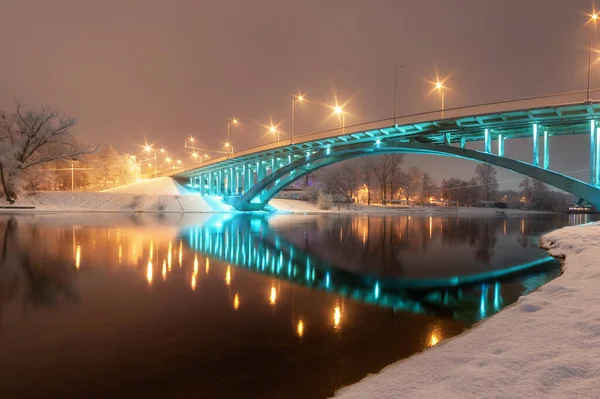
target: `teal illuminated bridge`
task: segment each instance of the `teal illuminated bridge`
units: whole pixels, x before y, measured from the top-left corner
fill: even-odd
[[[594,90],[587,101],[588,92],[576,92],[493,103],[404,116],[294,137],[293,141],[280,142],[256,147],[205,162],[172,174],[174,178],[197,190],[201,195],[221,197],[236,209],[243,211],[261,210],[280,190],[312,171],[344,160],[376,154],[399,153],[431,154],[462,158],[495,165],[533,178],[573,194],[600,208],[600,90]],[[584,134],[590,137],[590,180],[585,182],[552,170],[549,150],[552,136]],[[504,141],[517,138],[531,138],[531,162],[525,162],[513,159],[504,150]],[[469,142],[483,142],[483,151],[478,151],[464,147]],[[544,152],[540,158],[540,147]]]
[[[208,222],[198,226],[191,226],[182,231],[182,237],[193,251],[231,266],[246,269],[313,289],[322,290],[350,299],[396,310],[408,311],[414,313],[443,315],[466,320],[478,320],[499,311],[502,306],[501,281],[521,274],[556,266],[554,260],[549,257],[497,270],[491,270],[476,274],[438,278],[407,279],[387,278],[353,272],[309,253],[295,245],[282,234],[269,227],[268,218],[264,215],[234,215],[229,213],[214,215]],[[540,280],[527,289],[532,290],[546,282]]]

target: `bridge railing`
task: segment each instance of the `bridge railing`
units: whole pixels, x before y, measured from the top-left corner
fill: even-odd
[[[437,121],[449,120],[474,116],[506,112],[583,103],[588,100],[588,91],[577,91],[563,93],[494,102],[479,105],[458,107],[419,113],[367,122],[318,132],[294,136],[293,144],[299,144],[321,140],[373,130],[377,130],[396,125],[402,126]],[[234,153],[233,158],[241,157],[265,151],[273,150],[290,145],[290,139],[286,139],[253,147]],[[188,166],[183,170],[179,170],[176,174],[202,167],[213,165],[228,160],[229,156],[223,156],[200,163]],[[594,89],[589,92],[589,100],[596,102],[600,100],[600,89]]]

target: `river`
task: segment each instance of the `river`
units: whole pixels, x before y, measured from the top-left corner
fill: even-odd
[[[46,215],[0,216],[0,376],[0,397],[207,397],[321,398],[398,360],[427,349],[462,332],[560,274],[560,265],[536,245],[540,235],[553,229],[596,219],[586,215],[546,215],[474,217],[451,215],[355,216],[340,215],[124,214]]]

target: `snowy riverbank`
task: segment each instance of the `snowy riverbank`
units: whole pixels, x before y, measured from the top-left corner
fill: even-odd
[[[581,226],[563,228],[542,237],[539,243],[553,256],[565,258],[564,274],[458,337],[445,341],[422,353],[388,366],[379,373],[338,391],[337,395],[342,398],[476,398],[484,397],[511,398],[553,397],[558,398],[598,398],[600,382],[600,296],[598,288],[600,280],[600,223]]]
[[[201,196],[181,185],[169,177],[142,180],[135,183],[99,192],[86,192],[82,191],[72,192],[40,192],[35,195],[21,195],[15,207],[3,206],[0,212],[22,212],[29,213],[52,212],[112,212],[129,213],[134,212],[157,213],[207,213],[236,212],[234,208],[227,204],[219,197]],[[321,210],[313,203],[307,201],[283,199],[272,199],[267,210],[283,213],[318,214],[332,213],[401,215],[412,214],[437,215],[520,215],[540,212],[514,209],[499,210],[494,208],[417,206],[404,207],[357,204],[336,204],[329,210]],[[25,206],[34,207],[29,209],[21,209]]]

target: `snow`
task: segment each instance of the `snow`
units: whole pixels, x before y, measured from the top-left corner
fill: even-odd
[[[17,205],[35,205],[35,209],[20,210],[14,209],[3,209],[2,212],[28,212],[32,213],[41,212],[157,212],[161,213],[210,212],[230,212],[235,210],[229,205],[224,203],[220,197],[203,197],[188,190],[169,177],[143,180],[136,183],[98,192],[43,192],[30,196],[25,195],[20,197]]]
[[[507,398],[543,397],[554,398],[596,398],[600,396],[600,299],[598,292],[600,283],[600,224],[589,224],[584,226],[566,227],[541,237],[540,245],[556,257],[565,258],[564,274],[461,335],[445,341],[430,349],[387,367],[381,371],[335,393],[342,398],[476,398],[484,397]]]
[[[36,209],[0,209],[0,212],[158,212],[165,213],[176,212],[180,213],[193,212],[236,212],[234,208],[227,204],[218,196],[201,196],[194,191],[188,189],[169,177],[162,177],[151,179],[143,179],[138,182],[99,192],[41,192],[33,196],[21,195],[16,206],[34,205]],[[405,207],[353,204],[334,204],[331,210],[321,210],[314,204],[306,201],[283,199],[272,199],[266,209],[279,213],[333,213],[396,214],[420,213],[430,215],[454,214],[475,215],[496,214],[495,208],[463,208],[425,207],[421,206]],[[523,214],[537,212],[507,209],[502,211],[508,214]]]
[[[130,184],[102,191],[102,192],[128,194],[149,195],[171,195],[192,194],[192,192],[171,178],[169,177],[159,177],[161,178],[147,179],[142,179],[135,183]]]

